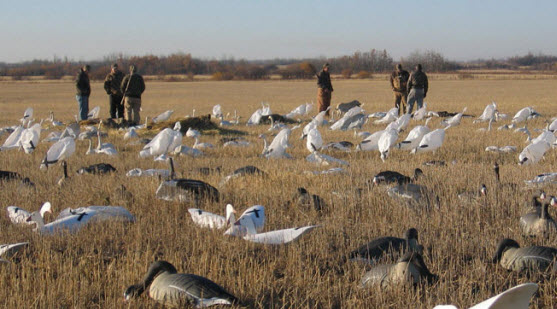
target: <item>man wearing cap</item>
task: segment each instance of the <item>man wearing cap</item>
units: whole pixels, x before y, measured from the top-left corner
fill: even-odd
[[[124,106],[122,101],[123,97],[121,89],[121,86],[124,75],[118,68],[118,64],[113,64],[111,67],[111,71],[106,77],[104,83],[104,88],[106,92],[109,97],[110,117],[113,119],[120,118],[124,118]]]
[[[77,91],[76,95],[76,99],[78,103],[79,113],[79,120],[87,120],[88,118],[89,104],[88,104],[90,93],[91,93],[90,82],[88,74],[90,70],[90,65],[84,65],[80,70],[76,78],[76,89]]]
[[[329,116],[328,108],[330,105],[333,89],[330,78],[329,69],[329,63],[325,63],[322,70],[317,77],[318,77],[317,85],[318,85],[317,101],[318,103],[319,112],[326,111],[326,115]]]
[[[121,83],[120,88],[125,98],[125,110],[126,120],[129,125],[137,125],[140,121],[141,96],[145,89],[145,85],[143,77],[137,73],[137,69],[134,65],[130,65],[130,73],[124,77]]]
[[[409,72],[403,69],[401,64],[397,64],[395,68],[390,77],[390,81],[391,87],[394,93],[395,99],[395,106],[398,110],[399,116],[406,112],[407,92],[407,83],[409,79]]]
[[[423,100],[426,96],[428,91],[428,79],[426,74],[422,70],[422,64],[417,64],[414,71],[410,76],[407,85],[407,89],[409,90],[408,99],[408,109],[407,113],[411,114],[413,109],[414,103],[417,102],[417,109],[421,108],[423,104]]]

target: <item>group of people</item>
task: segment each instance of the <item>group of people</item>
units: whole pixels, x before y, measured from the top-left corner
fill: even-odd
[[[140,121],[141,96],[145,89],[145,85],[143,77],[137,73],[137,69],[134,65],[130,65],[129,74],[125,75],[118,68],[117,64],[111,65],[111,71],[106,77],[104,83],[104,89],[109,97],[110,115],[111,119],[119,119],[121,123],[123,120],[129,125],[137,125]],[[90,69],[90,65],[85,65],[80,70],[76,79],[76,86],[77,92],[76,97],[78,104],[80,120],[87,120],[89,110],[88,101],[91,91],[89,76]]]
[[[414,105],[417,102],[417,109],[421,108],[423,104],[423,100],[426,96],[428,91],[428,80],[427,75],[423,72],[421,64],[416,65],[414,72],[410,73],[402,68],[402,64],[397,64],[390,77],[390,84],[395,96],[395,106],[398,110],[400,115],[407,113],[412,113]],[[318,88],[317,99],[319,112],[326,111],[326,115],[329,115],[328,109],[330,105],[333,89],[330,77],[329,68],[330,66],[327,62],[323,67],[321,72],[317,76],[317,82]]]

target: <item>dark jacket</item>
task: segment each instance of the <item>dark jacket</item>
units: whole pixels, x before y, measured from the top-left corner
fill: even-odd
[[[135,73],[131,75],[130,74],[126,75],[123,79],[120,88],[125,97],[140,98],[145,89],[145,84],[142,76]],[[129,80],[129,85],[127,84]]]
[[[104,82],[104,88],[107,94],[110,95],[122,96],[122,93],[121,86],[124,75],[121,71],[117,71],[113,73],[112,72],[107,75]]]
[[[408,71],[404,70],[400,70],[402,71],[393,71],[390,77],[390,83],[393,90],[393,91],[400,92],[406,92],[407,88],[406,88],[408,80],[410,75]]]
[[[428,79],[426,74],[422,71],[414,71],[410,76],[408,81],[407,88],[409,90],[413,88],[423,88],[424,90],[424,94],[427,94],[428,88]]]
[[[77,76],[76,81],[76,90],[77,90],[76,94],[80,96],[84,96],[89,97],[91,92],[89,77],[87,73],[81,69]]]
[[[331,91],[332,93],[333,89],[332,84],[331,85],[330,75],[328,72],[322,71],[321,71],[318,76],[318,80],[317,82],[318,88],[326,89]]]

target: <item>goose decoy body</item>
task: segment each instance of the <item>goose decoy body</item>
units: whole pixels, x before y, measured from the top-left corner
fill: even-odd
[[[530,300],[536,292],[538,288],[538,284],[534,283],[524,283],[509,289],[497,295],[471,307],[468,309],[528,309],[529,307]],[[452,305],[438,305],[432,309],[457,309],[457,307]]]
[[[319,226],[315,225],[300,227],[284,229],[261,233],[258,233],[256,230],[253,219],[250,217],[241,217],[234,225],[240,225],[246,227],[247,233],[241,237],[246,240],[251,242],[258,243],[268,245],[280,245],[289,243],[294,241]]]
[[[551,272],[555,272],[557,269],[554,262],[557,257],[557,249],[552,247],[536,246],[521,248],[519,244],[514,240],[510,239],[504,239],[499,242],[499,244],[493,259],[493,263],[499,263],[505,269],[518,272],[527,271],[547,271],[551,266]]]
[[[142,282],[128,287],[123,294],[126,301],[139,297],[144,291],[148,289],[149,297],[165,305],[178,306],[192,305],[197,308],[207,307],[214,305],[231,305],[240,302],[237,298],[228,292],[222,287],[210,280],[201,276],[190,274],[177,273],[176,268],[171,264],[165,261],[158,261],[151,264]]]
[[[330,142],[324,145],[323,145],[322,149],[325,150],[330,149],[342,151],[346,152],[350,152],[351,148],[355,147],[353,146],[355,145],[351,142],[347,141],[342,141],[338,142]]]
[[[310,207],[318,211],[322,211],[327,206],[323,200],[320,196],[314,194],[310,194],[305,188],[299,187],[292,201],[299,206],[306,208]]]
[[[243,224],[246,223],[253,223],[256,234],[262,231],[264,227],[266,217],[265,214],[265,210],[264,206],[260,205],[255,205],[246,209],[238,219],[234,223],[224,234],[232,236],[244,236],[249,233],[248,227]],[[249,222],[243,219],[246,218],[250,218]]]
[[[414,228],[410,228],[405,233],[403,238],[393,237],[389,236],[377,238],[353,251],[348,255],[349,259],[354,261],[358,261],[362,260],[373,264],[387,253],[395,253],[407,251],[412,251],[420,253],[424,248],[418,244],[418,231]]]
[[[21,242],[23,243],[8,244],[0,245],[0,262],[2,262],[3,258],[10,258],[20,251],[21,250],[29,245],[29,243],[27,242]],[[7,263],[9,261],[3,260]]]
[[[361,287],[374,286],[379,286],[383,288],[390,286],[409,284],[415,285],[425,280],[430,283],[436,280],[437,276],[431,273],[426,266],[421,254],[414,252],[408,252],[403,256],[394,264],[385,264],[376,266],[364,274],[361,280]]]
[[[544,203],[538,211],[531,212],[524,215],[520,217],[520,224],[524,235],[529,236],[536,236],[547,237],[551,234],[557,233],[557,224],[551,216],[548,211],[548,206],[557,207],[557,199],[553,195],[550,199],[549,203]]]
[[[87,167],[83,167],[78,170],[77,173],[80,174],[96,174],[100,175],[107,174],[113,172],[117,171],[116,170],[111,164],[105,163],[97,163],[99,164],[94,164]]]
[[[64,137],[52,145],[47,152],[47,153],[40,165],[41,169],[47,169],[49,165],[51,165],[64,160],[70,157],[75,151],[76,144],[72,137]]]
[[[87,207],[71,208],[67,208],[61,211],[56,219],[57,220],[62,220],[68,217],[84,214],[84,213],[91,217],[91,219],[97,222],[107,220],[114,220],[126,222],[135,222],[135,217],[128,210],[123,207],[119,206],[85,206]]]
[[[486,203],[485,197],[487,196],[487,188],[485,184],[482,184],[479,189],[480,190],[468,192],[462,192],[458,194],[458,198],[462,201],[472,202],[473,201],[478,201],[478,200],[483,198]]]
[[[16,172],[6,171],[0,170],[0,182],[7,181],[21,181],[22,184],[27,185],[33,187],[34,183],[30,181],[30,179],[26,177],[25,178]]]
[[[545,203],[545,199],[547,198],[547,194],[542,190],[533,194],[532,194],[530,202],[531,203],[526,206],[527,211],[526,212],[528,213],[535,212],[539,214],[541,212],[541,208],[544,203]]]
[[[214,187],[209,184],[199,180],[187,179],[184,178],[180,179],[175,179],[175,173],[173,160],[170,156],[169,160],[170,167],[170,180],[163,181],[158,188],[156,192],[156,198],[168,201],[191,202],[198,203],[200,199],[206,199],[218,202],[219,200],[219,191]]]
[[[220,184],[222,185],[226,183],[232,179],[248,175],[258,175],[265,176],[266,174],[265,172],[254,166],[250,165],[236,169],[229,175],[225,176],[221,181]]]
[[[194,223],[204,228],[217,229],[222,229],[226,227],[235,222],[235,215],[236,211],[231,204],[226,204],[226,217],[215,214],[199,209],[193,208],[189,208],[188,211],[190,214]]]
[[[375,175],[373,179],[373,185],[388,184],[394,183],[403,184],[409,183],[417,180],[419,176],[423,175],[423,171],[417,167],[414,171],[413,177],[406,176],[398,172],[394,171],[383,171]]]

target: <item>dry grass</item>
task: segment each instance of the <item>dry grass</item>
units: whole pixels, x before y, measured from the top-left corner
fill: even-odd
[[[120,132],[112,131],[107,141],[116,145],[120,153],[116,158],[84,155],[88,143],[78,140],[76,154],[68,160],[71,178],[61,190],[55,184],[61,173],[59,166],[42,173],[38,167],[49,145],[42,142],[32,156],[16,151],[0,152],[0,169],[17,171],[37,184],[35,191],[12,183],[1,184],[2,207],[14,205],[34,211],[45,201],[51,201],[56,213],[65,208],[92,205],[123,205],[136,215],[137,222],[130,225],[112,224],[90,225],[74,235],[40,236],[25,227],[12,226],[5,215],[0,216],[0,243],[31,242],[30,248],[14,263],[0,267],[0,307],[7,308],[152,308],[159,306],[145,296],[129,304],[122,303],[122,293],[127,286],[141,279],[150,263],[156,259],[166,259],[181,271],[203,275],[221,284],[251,307],[268,308],[431,308],[436,304],[451,303],[467,307],[516,284],[538,279],[509,272],[488,262],[498,241],[504,237],[514,238],[523,246],[538,244],[557,246],[555,236],[548,240],[523,238],[517,223],[530,192],[495,190],[492,162],[499,161],[503,182],[521,183],[539,173],[557,170],[555,150],[550,151],[543,162],[531,167],[517,166],[517,154],[494,155],[483,151],[489,145],[524,147],[525,136],[507,131],[477,132],[479,126],[464,118],[462,125],[448,130],[444,146],[436,153],[412,155],[394,150],[386,163],[382,163],[376,151],[333,155],[351,162],[347,175],[309,176],[302,171],[320,169],[305,162],[307,151],[296,130],[291,137],[293,160],[267,160],[259,157],[262,145],[257,136],[268,127],[234,127],[247,133],[252,146],[241,149],[213,149],[203,158],[176,158],[179,176],[203,180],[216,186],[222,177],[237,168],[250,164],[268,172],[269,177],[238,179],[219,189],[224,197],[222,203],[201,205],[208,211],[223,213],[225,203],[231,202],[241,211],[251,205],[265,205],[267,214],[266,231],[314,223],[322,226],[295,243],[279,248],[256,245],[193,226],[186,209],[191,205],[159,201],[153,197],[159,181],[155,178],[127,178],[124,173],[133,168],[165,168],[149,159],[138,159],[139,146],[127,146]],[[198,115],[210,113],[213,105],[221,104],[225,112],[238,111],[244,123],[261,101],[269,101],[274,112],[283,114],[302,103],[315,100],[315,82],[262,81],[242,82],[147,83],[142,115],[154,116],[168,109],[174,109],[174,118],[190,114],[194,107]],[[372,238],[384,235],[401,235],[408,227],[417,227],[425,249],[425,262],[441,279],[433,286],[384,290],[356,288],[364,269],[360,264],[341,264],[341,257]],[[478,116],[491,99],[497,101],[500,111],[512,115],[523,106],[534,106],[542,115],[555,116],[555,82],[551,80],[531,80],[433,81],[427,100],[431,110],[459,111],[468,105],[468,112]],[[27,106],[33,106],[37,118],[46,117],[49,110],[54,110],[56,119],[69,122],[77,111],[72,83],[57,82],[0,83],[0,126],[14,125]],[[353,193],[354,187],[363,187],[365,181],[381,170],[397,170],[408,174],[423,162],[434,159],[457,162],[444,167],[423,167],[426,177],[420,182],[434,189],[441,199],[441,208],[432,211],[413,210],[390,198],[380,188],[367,192],[359,200]],[[361,100],[368,111],[387,110],[393,104],[387,81],[336,81],[333,103]],[[299,185],[323,197],[330,206],[323,214],[283,206]],[[557,306],[557,284],[552,277],[543,281],[532,308],[552,308]],[[488,206],[461,203],[455,196],[458,189],[475,190],[483,182],[489,187]],[[73,173],[80,167],[106,161],[119,171],[111,176],[78,176]],[[100,105],[103,117],[107,116],[108,103],[100,83],[95,83],[90,106]],[[358,142],[351,132],[331,132],[321,128],[325,141],[348,140]],[[222,167],[222,174],[201,175],[191,172],[195,167]],[[124,184],[134,196],[134,201],[122,200],[114,190]],[[202,141],[218,144],[219,135],[202,136]],[[545,126],[541,119],[528,123],[531,129]],[[363,129],[373,132],[382,128],[368,123]],[[549,187],[547,193],[557,194],[555,187]],[[342,199],[334,195],[333,190],[346,196]],[[192,141],[185,138],[184,143],[191,145]],[[436,119],[429,126],[439,125]]]

